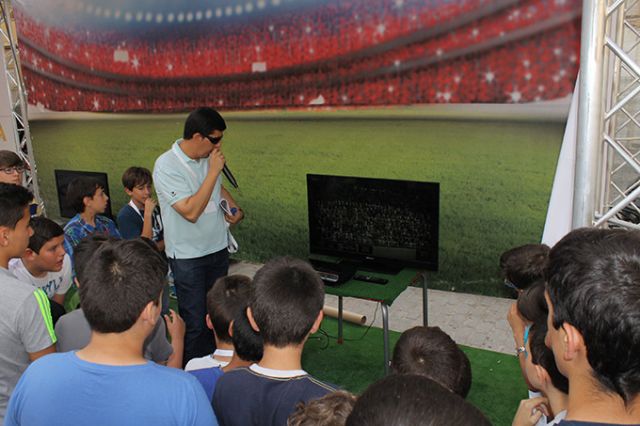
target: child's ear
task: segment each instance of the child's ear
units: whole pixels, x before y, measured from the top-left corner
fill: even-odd
[[[228,335],[231,337],[233,337],[233,328],[234,320],[232,320],[229,324],[228,331]]]
[[[323,319],[324,313],[321,309],[310,331],[310,334],[312,334],[318,331],[321,325]]]
[[[586,354],[586,348],[582,334],[573,326],[566,322],[562,324],[561,330],[563,339],[564,356],[564,360],[571,361],[577,358],[580,353]]]
[[[127,196],[131,197],[133,193],[132,190],[128,189],[129,188],[124,188],[124,190],[127,195]]]
[[[209,329],[212,330],[214,329],[211,319],[209,314],[207,314],[205,318],[206,324]]]
[[[247,307],[246,313],[247,315],[248,320],[251,326],[254,331],[259,333],[261,331],[260,330],[253,316],[252,311],[250,307]]]
[[[76,287],[80,288],[80,284],[76,276],[75,278],[74,276],[73,280],[76,286]]]
[[[9,245],[10,241],[9,237],[11,229],[5,226],[0,226],[0,246],[5,247]]]
[[[160,305],[156,304],[152,301],[146,305],[141,314],[140,318],[145,321],[149,323],[154,327],[159,318],[158,311]]]
[[[28,248],[27,248],[23,256],[24,257],[29,260],[33,260],[37,255],[32,249]]]
[[[543,383],[546,385],[544,386],[551,384],[551,379],[546,369],[545,369],[539,365],[538,365],[533,364],[535,365],[533,365],[536,376],[538,383]],[[528,356],[531,356],[530,352]]]
[[[93,196],[89,197],[90,196],[86,196],[84,197],[83,198],[83,203],[85,207],[90,203],[93,198]]]

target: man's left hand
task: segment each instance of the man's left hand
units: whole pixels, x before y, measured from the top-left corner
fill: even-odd
[[[225,219],[228,223],[232,225],[236,224],[241,221],[244,217],[244,211],[238,208],[238,209],[234,215],[225,214]]]

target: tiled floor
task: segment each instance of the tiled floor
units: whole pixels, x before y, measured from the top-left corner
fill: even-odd
[[[438,326],[452,337],[457,343],[473,347],[511,354],[514,347],[513,339],[506,317],[509,307],[514,300],[499,298],[435,290],[428,290],[428,321],[430,326]],[[389,310],[389,326],[391,330],[401,332],[416,325],[422,325],[422,288],[410,287],[399,296]],[[348,297],[344,302],[344,309],[367,316],[367,325],[374,317],[374,312],[378,309],[374,325],[382,328],[381,315],[377,303]],[[261,265],[241,262],[231,265],[230,274],[235,273],[253,276]],[[327,295],[325,304],[336,308],[338,304],[336,296]]]

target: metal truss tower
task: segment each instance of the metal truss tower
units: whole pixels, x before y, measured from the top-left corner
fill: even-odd
[[[573,228],[584,226],[640,228],[640,61],[640,9],[639,0],[584,0],[583,7],[581,61],[579,94],[578,131],[573,206]]]
[[[35,159],[34,159],[27,114],[27,104],[26,91],[22,77],[20,66],[16,31],[12,19],[12,10],[10,0],[0,0],[0,36],[3,45],[2,66],[0,78],[0,85],[5,80],[7,87],[0,88],[1,91],[8,90],[9,111],[13,119],[1,124],[5,132],[11,132],[4,137],[9,141],[13,141],[14,149],[25,161],[30,166],[26,173],[26,185],[34,194],[36,200],[41,200],[38,185]]]

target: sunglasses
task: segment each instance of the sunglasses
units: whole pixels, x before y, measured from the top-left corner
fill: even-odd
[[[206,135],[208,136],[203,136],[207,139],[214,145],[217,145],[222,140],[223,136],[218,137],[214,137],[210,136]]]

